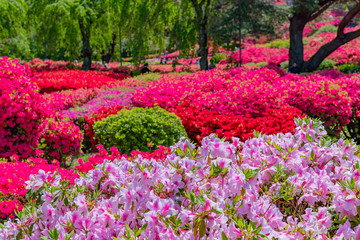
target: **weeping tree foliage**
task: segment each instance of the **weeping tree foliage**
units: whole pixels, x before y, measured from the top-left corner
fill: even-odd
[[[112,30],[111,9],[112,0],[72,0],[71,3],[70,11],[77,21],[81,35],[82,43],[83,69],[88,71],[91,67],[92,59],[93,52],[92,45],[95,45],[97,49],[102,50],[106,47],[106,43],[110,42]]]
[[[129,26],[133,23],[131,14],[134,9],[134,3],[137,1],[123,0],[121,1],[117,0],[113,0],[111,4],[111,8],[112,20],[113,22],[111,27],[110,25],[111,37],[111,42],[105,42],[106,47],[103,52],[103,56],[102,60],[108,63],[113,56],[115,51],[115,47],[118,43],[121,54],[123,42],[124,39],[128,39],[130,37],[129,30],[130,32]],[[120,62],[122,63],[121,55],[120,56]]]
[[[274,15],[275,8],[269,1],[257,0],[232,0],[228,1],[219,1],[214,8],[218,10],[214,12],[215,16],[214,19],[211,23],[210,31],[213,38],[222,41],[230,42],[233,39],[238,39],[240,44],[239,53],[239,61],[238,65],[241,66],[241,42],[244,35],[249,35],[256,36],[260,34],[274,34],[273,26],[272,22],[277,19]]]
[[[183,57],[190,55],[196,55],[195,47],[197,40],[197,29],[194,23],[193,14],[193,9],[192,4],[188,1],[180,1],[176,3],[175,2],[173,24],[169,30],[169,34],[168,34],[170,41],[168,46],[170,49],[174,48],[180,50]]]
[[[61,49],[64,53],[64,57],[73,60],[79,56],[81,43],[80,32],[76,20],[71,15],[71,1],[59,1],[45,0],[33,1],[29,1],[28,21],[31,31],[31,36],[36,42],[38,50],[37,54],[45,58],[59,59],[59,53]]]
[[[33,19],[36,31],[38,41],[43,42],[46,56],[47,49],[56,46],[56,48],[63,48],[68,56],[74,58],[78,53],[79,39],[82,45],[81,54],[83,61],[83,70],[89,70],[90,68],[95,48],[97,53],[103,51],[109,42],[112,36],[112,27],[113,23],[112,18],[113,14],[112,9],[112,4],[114,0],[40,0],[34,1],[30,1],[30,13]]]
[[[208,68],[208,36],[209,18],[212,11],[215,0],[184,0],[182,1],[186,1],[191,4],[194,13],[193,14],[194,17],[193,22],[197,31],[197,35],[199,47],[200,62],[200,66],[201,70],[207,70]]]
[[[289,0],[284,4],[280,5],[282,11],[286,13],[290,22],[290,37],[289,66],[291,66],[295,63],[297,64],[301,72],[310,72],[316,70],[323,60],[341,46],[360,36],[360,30],[345,33],[345,27],[360,13],[360,1],[328,0],[295,0],[289,1]],[[346,7],[349,9],[346,15],[342,19],[338,27],[336,37],[328,43],[323,45],[308,61],[304,61],[304,53],[303,34],[306,24],[322,15],[328,9],[337,5],[337,4],[341,4],[342,7]]]
[[[29,43],[27,38],[26,23],[27,5],[25,0],[0,0],[0,54],[9,56],[26,58],[30,56],[30,52]]]
[[[133,59],[136,64],[140,63],[140,61],[144,60],[146,55],[150,53],[151,48],[157,48],[159,54],[163,51],[164,47],[165,31],[167,27],[173,22],[174,14],[174,1],[170,0],[157,0],[149,1],[143,0],[134,1],[134,10],[132,13],[133,22],[130,25],[130,29],[131,35],[129,39],[132,50],[132,55]]]

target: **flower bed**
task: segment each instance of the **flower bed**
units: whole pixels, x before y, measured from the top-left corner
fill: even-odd
[[[258,118],[254,118],[243,116],[235,115],[231,113],[225,113],[221,114],[217,112],[207,110],[193,105],[189,102],[186,101],[172,110],[177,115],[179,116],[190,139],[195,142],[201,143],[202,139],[214,132],[219,138],[224,138],[227,140],[231,140],[233,136],[239,137],[242,142],[253,137],[254,137],[254,131],[260,132],[266,134],[271,134],[293,132],[295,128],[294,119],[302,116],[302,112],[295,108],[287,107],[283,107],[279,109],[267,109],[263,116]]]
[[[62,71],[41,72],[39,77],[35,81],[43,93],[49,93],[54,91],[58,91],[71,89],[90,88],[98,88],[124,79],[128,76],[123,73],[105,72],[93,71],[71,70],[66,70]]]
[[[242,50],[242,62],[243,64],[250,63],[258,63],[263,62],[267,64],[273,64],[277,65],[283,62],[288,60],[288,49],[281,48],[279,49],[275,48],[271,48],[259,46],[253,46],[248,47]],[[227,63],[235,64],[239,62],[239,54],[238,50],[233,52],[228,52],[228,59],[221,60],[219,64],[229,64]]]
[[[125,106],[131,106],[131,101],[132,93],[131,91],[127,91],[112,89],[108,89],[110,90],[105,90],[93,99],[85,104],[79,107],[74,108],[61,111],[62,115],[71,119],[75,119],[81,117],[88,117],[94,114],[95,112],[104,107],[115,107],[120,105]]]
[[[24,239],[57,236],[62,239],[71,237],[75,239],[103,239],[136,237],[140,239],[234,239],[357,239],[360,235],[358,206],[360,201],[357,183],[360,169],[360,159],[355,154],[356,146],[342,139],[332,144],[325,141],[326,133],[319,122],[305,119],[297,122],[295,134],[281,134],[257,137],[240,144],[238,139],[233,139],[232,143],[224,142],[213,136],[203,139],[202,147],[198,148],[186,141],[181,141],[173,148],[174,154],[169,155],[161,161],[139,157],[130,161],[124,158],[101,164],[75,181],[75,187],[68,188],[67,184],[50,183],[43,180],[49,175],[42,173],[28,183],[33,197],[42,196],[42,201],[23,211],[18,222],[6,222],[0,232],[1,239],[13,239],[17,236]]]
[[[262,118],[267,110],[288,106],[297,108],[309,116],[322,119],[331,134],[336,134],[343,130],[345,126],[358,133],[356,126],[348,125],[350,121],[357,120],[357,116],[352,114],[360,109],[359,95],[360,87],[357,83],[358,74],[346,76],[340,75],[334,77],[332,74],[323,76],[316,74],[304,76],[291,74],[283,75],[275,70],[266,68],[256,69],[237,68],[229,71],[218,70],[205,72],[200,72],[175,79],[165,77],[160,81],[151,83],[148,87],[138,91],[133,97],[134,106],[149,107],[156,105],[166,109],[175,109],[184,102],[188,102],[195,106],[194,117],[203,116],[201,112],[214,112],[221,115],[226,114],[232,114],[244,117],[255,118]],[[181,120],[191,119],[183,108],[178,114],[186,117]]]
[[[79,88],[81,89],[76,89],[66,90],[58,92],[54,92],[48,93],[43,94],[44,97],[49,104],[55,111],[64,110],[74,107],[79,107],[91,100],[96,96],[102,92],[104,90],[97,88]]]
[[[79,67],[72,63],[67,61],[56,61],[48,60],[44,61],[40,59],[36,58],[32,60],[28,63],[28,64],[30,68],[34,73],[38,73],[52,71],[65,70],[79,68]]]
[[[42,121],[53,114],[52,110],[46,103],[42,95],[37,92],[38,88],[33,82],[29,69],[19,64],[17,60],[9,61],[6,56],[0,59],[0,158],[7,158],[17,153],[22,158],[26,158],[30,156],[34,153],[34,148],[36,148],[39,137],[42,130],[41,127]]]
[[[14,210],[21,210],[24,204],[29,204],[29,203],[25,196],[27,191],[26,186],[26,181],[32,178],[31,175],[40,173],[39,171],[44,175],[38,176],[37,179],[45,179],[45,173],[50,172],[58,171],[61,176],[61,179],[69,181],[70,183],[74,183],[74,179],[79,176],[72,171],[63,169],[57,166],[52,164],[48,164],[45,159],[37,158],[31,158],[26,162],[0,162],[0,219],[14,218]]]

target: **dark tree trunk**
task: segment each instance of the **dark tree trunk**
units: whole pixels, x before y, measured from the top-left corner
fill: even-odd
[[[119,41],[120,47],[119,45],[120,51],[120,65],[122,66],[123,59],[122,58],[122,33],[121,35],[122,32],[120,27],[119,30]]]
[[[241,67],[242,65],[242,22],[240,18],[239,23],[239,45],[240,43],[239,50],[239,59],[238,66]]]
[[[207,24],[204,24],[204,23],[200,25],[200,29],[199,44],[200,61],[200,66],[201,70],[208,70],[208,38],[206,28],[206,26]]]
[[[208,17],[211,0],[203,0],[199,4],[197,0],[191,0],[193,6],[196,14],[195,22],[196,21],[199,40],[199,54],[201,58],[200,59],[200,66],[201,70],[208,70],[208,38],[207,31],[208,21]]]
[[[79,22],[80,29],[82,36],[83,49],[82,52],[84,60],[83,61],[82,69],[85,70],[89,70],[91,69],[92,59],[92,50],[90,44],[90,27],[85,27],[83,23],[81,22]]]
[[[302,67],[304,63],[304,51],[303,36],[304,28],[307,22],[305,18],[299,14],[296,15],[290,19],[290,40],[289,61],[289,70],[293,64],[296,63],[299,69],[302,69]]]
[[[44,49],[45,53],[44,54],[44,60],[47,59],[47,42],[45,39],[44,45]]]
[[[305,8],[305,2],[299,1],[299,10],[290,20],[290,40],[289,63],[289,69],[295,62],[298,66],[300,72],[311,72],[316,70],[324,59],[341,46],[360,36],[360,30],[347,33],[343,32],[345,28],[360,11],[360,2],[351,9],[348,12],[343,18],[340,23],[337,32],[337,36],[330,42],[322,46],[309,60],[305,62],[304,59],[303,31],[306,23],[315,19],[328,9],[331,6],[340,0],[323,0],[319,2],[318,7],[314,9]]]
[[[115,33],[112,34],[112,39],[110,44],[110,48],[105,55],[102,56],[102,61],[108,63],[109,63],[111,59],[113,56],[115,50],[116,42],[116,37],[117,37]]]

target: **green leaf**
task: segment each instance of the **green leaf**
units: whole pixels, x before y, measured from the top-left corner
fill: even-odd
[[[201,238],[206,234],[206,224],[204,220],[201,220],[199,230],[200,239]]]
[[[316,157],[315,156],[313,149],[311,152],[311,157],[313,161],[314,161]]]
[[[143,231],[145,231],[148,225],[148,223],[145,224],[137,231],[135,235],[137,235],[134,237],[140,236]]]

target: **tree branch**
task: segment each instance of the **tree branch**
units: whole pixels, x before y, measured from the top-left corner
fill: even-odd
[[[309,21],[311,21],[317,18],[318,17],[325,11],[333,4],[339,0],[325,0],[327,1],[322,1],[320,4],[320,8],[314,12],[313,12],[309,18]]]
[[[345,28],[349,23],[360,11],[360,3],[358,3],[354,8],[350,10],[342,20],[338,28],[337,35],[338,37],[343,38],[345,37],[344,30]]]
[[[353,40],[358,37],[360,37],[360,29],[358,29],[358,30],[344,34],[342,37],[338,36],[328,43],[324,45],[306,62],[305,61],[305,66],[304,68],[305,72],[311,72],[317,69],[317,68],[324,59],[336,50],[341,46]]]

